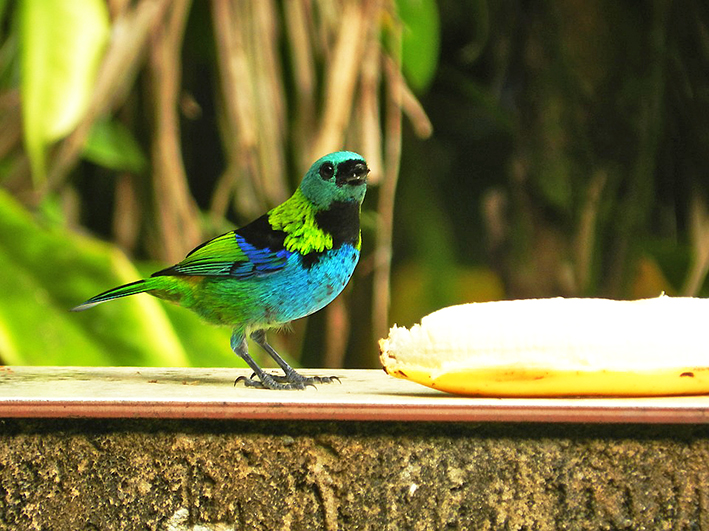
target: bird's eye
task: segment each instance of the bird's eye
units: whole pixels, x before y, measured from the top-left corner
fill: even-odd
[[[333,164],[329,162],[326,162],[320,166],[319,173],[323,179],[328,180],[333,177],[335,170]]]

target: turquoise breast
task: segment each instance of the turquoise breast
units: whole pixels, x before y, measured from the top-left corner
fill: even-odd
[[[342,291],[351,277],[359,259],[359,250],[349,244],[345,244],[337,249],[324,252],[315,263],[308,268],[304,268],[301,262],[302,257],[296,254],[289,258],[287,267],[279,273],[275,288],[268,298],[268,304],[272,309],[273,314],[278,316],[278,320],[285,322],[307,316],[321,309],[337,297]]]

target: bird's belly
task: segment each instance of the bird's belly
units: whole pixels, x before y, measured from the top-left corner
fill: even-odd
[[[290,256],[285,267],[279,271],[247,279],[205,278],[200,291],[200,295],[190,306],[205,319],[214,323],[249,328],[261,328],[278,326],[311,314],[323,308],[342,292],[350,278],[359,259],[359,251],[351,245],[345,244],[338,249],[325,252],[309,267],[304,267],[300,256],[296,254]]]

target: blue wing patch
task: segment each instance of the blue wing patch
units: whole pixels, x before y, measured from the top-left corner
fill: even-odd
[[[246,241],[245,238],[237,233],[236,238],[237,244],[246,257],[246,261],[233,262],[228,275],[238,278],[245,278],[273,273],[278,271],[284,268],[288,259],[292,253],[284,249],[273,251],[268,248],[258,248]]]
[[[172,275],[229,277],[243,279],[266,275],[277,272],[284,268],[289,257],[292,253],[282,248],[275,251],[267,247],[261,248],[250,243],[237,231],[232,231],[215,238],[198,247],[187,255],[185,259],[176,265],[153,274],[152,276]]]

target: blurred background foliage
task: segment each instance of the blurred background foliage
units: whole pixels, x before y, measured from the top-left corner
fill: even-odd
[[[394,323],[410,325],[437,308],[461,302],[562,295],[634,298],[666,294],[705,295],[709,255],[709,217],[706,204],[709,164],[709,7],[703,0],[628,2],[613,1],[355,0],[136,0],[0,1],[0,363],[237,366],[228,344],[229,331],[203,324],[190,312],[141,295],[73,315],[66,310],[93,295],[177,261],[201,241],[247,222],[288,197],[313,159],[342,147],[363,153],[373,171],[363,214],[363,258],[348,289],[324,311],[293,324],[293,333],[273,335],[274,344],[298,364],[335,367],[377,367],[376,341]]]

